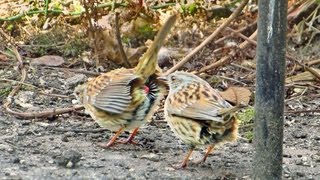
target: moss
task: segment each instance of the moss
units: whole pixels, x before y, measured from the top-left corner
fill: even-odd
[[[238,113],[237,116],[237,117],[242,125],[251,124],[253,123],[254,116],[255,112],[254,114],[254,109],[253,107],[249,107],[247,108],[243,111]]]

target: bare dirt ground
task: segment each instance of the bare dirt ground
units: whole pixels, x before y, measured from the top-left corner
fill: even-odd
[[[96,129],[97,125],[89,118],[82,119],[77,116],[60,117],[52,121],[42,121],[20,120],[2,114],[0,120],[0,175],[1,179],[102,179],[108,178],[131,179],[250,179],[253,149],[252,144],[243,139],[238,140],[238,142],[221,147],[210,156],[205,164],[199,166],[191,163],[186,170],[173,170],[172,165],[180,162],[187,151],[187,147],[179,142],[164,123],[156,123],[142,128],[136,139],[142,145],[118,145],[109,149],[103,149],[95,145],[99,142],[105,142],[110,136],[110,132],[84,132],[89,129]],[[320,179],[320,136],[319,129],[320,119],[316,117],[286,117],[285,124],[283,175],[284,179]],[[198,150],[193,154],[193,161],[200,158],[204,151]]]
[[[206,163],[199,165],[191,164],[186,170],[175,170],[172,165],[180,163],[187,151],[187,147],[181,143],[173,134],[162,118],[162,113],[157,113],[154,117],[154,121],[140,130],[136,140],[140,145],[119,144],[109,149],[103,149],[95,144],[102,142],[106,142],[113,133],[106,131],[102,131],[91,118],[79,112],[46,119],[25,120],[16,118],[4,113],[2,108],[0,114],[0,179],[104,179],[108,178],[123,179],[250,179],[253,150],[252,143],[244,138],[240,132],[240,138],[236,143],[228,144],[217,149],[209,157]],[[319,113],[310,115],[301,113],[296,116],[288,113],[285,118],[283,177],[287,179],[320,179],[320,122]],[[28,69],[29,83],[51,87],[52,93],[58,92],[62,95],[70,95],[75,85],[86,79],[85,75],[68,72],[51,71],[41,67]],[[28,111],[51,107],[69,106],[73,98],[63,98],[41,95],[26,88],[18,92],[14,105],[19,104],[24,106],[23,110]],[[312,100],[303,98],[287,102],[291,108],[301,107],[315,108],[319,106],[319,98]],[[193,155],[191,162],[203,157],[204,149],[198,149]],[[14,76],[14,70],[6,72]],[[128,137],[127,133],[121,137]]]

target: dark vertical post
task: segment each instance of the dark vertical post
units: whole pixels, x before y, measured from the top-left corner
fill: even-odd
[[[277,179],[282,179],[282,159],[283,127],[284,93],[285,64],[286,42],[286,32],[287,0],[259,0],[258,40],[257,53],[257,70],[255,103],[254,142],[255,152],[253,162],[253,179],[260,179],[264,180]]]

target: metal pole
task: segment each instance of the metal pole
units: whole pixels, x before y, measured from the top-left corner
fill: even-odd
[[[282,146],[283,140],[283,121],[284,99],[285,58],[286,46],[286,34],[287,0],[259,0],[258,40],[257,53],[257,74],[256,83],[255,106],[254,139],[255,152],[253,162],[253,179],[272,180],[270,179],[282,179],[282,156],[283,150]]]

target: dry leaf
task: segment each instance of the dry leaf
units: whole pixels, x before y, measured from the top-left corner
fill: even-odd
[[[285,82],[287,83],[291,83],[299,81],[312,81],[316,79],[316,77],[314,77],[314,75],[308,71],[304,71],[306,72],[303,72],[299,74],[291,76],[287,78],[286,78]],[[312,68],[310,69],[312,69],[318,73],[319,75],[320,73],[320,69]]]
[[[48,55],[47,55],[37,58],[31,60],[31,65],[37,65],[54,66],[59,66],[63,64],[64,62],[64,58],[60,56]]]
[[[232,103],[237,105],[241,104],[244,105],[248,105],[250,100],[250,97],[252,93],[247,88],[241,87],[229,87],[226,91],[220,92],[219,92],[222,97],[226,100]]]

